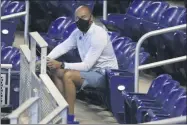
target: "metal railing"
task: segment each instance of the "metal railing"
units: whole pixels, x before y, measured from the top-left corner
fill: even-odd
[[[187,116],[179,116],[181,117],[177,117],[166,119],[155,121],[144,123],[141,124],[186,124],[187,120]]]
[[[103,0],[103,20],[107,20],[107,0]]]
[[[3,101],[2,104],[5,104],[5,100],[5,96],[7,96],[7,101],[6,105],[7,103],[9,106],[10,102],[10,84],[11,74],[12,64],[1,64],[1,69],[7,69],[8,71],[8,75],[7,73],[8,77],[7,80],[8,80],[8,84],[6,86],[5,84],[0,87],[3,87],[3,91],[4,91],[3,95],[1,95],[2,97],[0,98],[4,98],[1,100]],[[7,95],[5,93],[5,87],[7,90]],[[5,79],[7,78],[5,76],[4,80],[6,81]],[[1,79],[1,83],[3,80],[4,79]]]
[[[157,35],[166,33],[178,30],[185,29],[187,26],[186,24],[182,24],[184,25],[180,25],[172,27],[162,29],[149,32],[142,36],[139,40],[136,46],[135,55],[135,75],[134,77],[135,81],[134,86],[135,86],[134,90],[136,93],[139,92],[139,70],[142,70],[156,67],[168,64],[170,64],[183,61],[187,60],[187,56],[184,56],[175,58],[162,61],[157,62],[144,65],[139,66],[139,55],[141,46],[144,41],[148,38],[152,36],[156,36]]]

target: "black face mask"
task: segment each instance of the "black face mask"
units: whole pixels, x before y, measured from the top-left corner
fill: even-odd
[[[89,25],[90,21],[90,19],[88,20],[84,20],[80,18],[79,19],[76,23],[77,26],[79,30],[85,33],[87,32],[90,27],[90,23]]]

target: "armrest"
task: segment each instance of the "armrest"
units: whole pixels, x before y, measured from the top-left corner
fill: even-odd
[[[109,75],[122,76],[120,75],[125,76],[123,75],[128,76],[130,75],[131,76],[134,74],[127,71],[129,70],[127,70],[113,69],[108,69],[107,68],[106,73]]]

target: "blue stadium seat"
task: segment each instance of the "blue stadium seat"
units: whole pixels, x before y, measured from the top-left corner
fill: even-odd
[[[74,22],[68,26],[65,30],[63,34],[63,40],[67,39],[70,35],[77,27],[76,28],[76,23]],[[61,41],[60,40],[60,42],[61,42]]]
[[[1,50],[3,50],[6,46],[7,45],[3,42],[1,42]]]
[[[144,118],[143,116],[147,113],[146,112],[149,110],[156,111],[163,110],[167,111],[171,110],[171,109],[175,102],[180,96],[185,95],[186,92],[184,88],[180,87],[178,88],[176,88],[172,89],[168,96],[162,103],[148,103],[144,106],[148,106],[147,107],[139,111],[137,115],[137,120],[138,118],[139,123],[144,121],[145,123]]]
[[[145,116],[145,121],[154,121],[168,118],[177,117],[181,116],[183,113],[184,111],[185,113],[186,105],[186,95],[184,95],[178,98],[178,99],[173,102],[175,102],[174,105],[168,105],[170,108],[167,110],[163,109],[163,110],[154,111],[150,109],[151,110],[148,110]]]
[[[21,57],[20,53],[18,53],[14,55],[9,62],[11,65],[12,63],[13,68],[11,69],[18,71],[20,70],[20,55]]]
[[[142,31],[144,31],[142,25],[144,21],[148,21],[153,23],[158,22],[161,17],[163,12],[169,7],[169,4],[166,2],[154,2],[149,6],[147,7],[145,13],[142,13],[144,14],[140,17],[142,18],[137,18],[132,20],[132,24],[133,24],[135,25],[132,25],[132,30],[131,32],[133,33],[132,36],[133,40],[137,40],[136,41],[142,36],[144,35],[142,34],[146,34]]]
[[[63,17],[65,16],[61,17],[60,17],[56,19],[56,20],[52,22],[49,28],[47,33],[40,33],[40,34],[49,45],[49,48],[52,49],[57,45],[58,45],[59,41],[62,40],[63,40],[63,33],[64,33],[66,28],[70,25],[71,25],[72,21],[72,19],[68,17]]]
[[[4,64],[8,64],[11,60],[13,56],[19,52],[19,49],[16,48],[11,46],[9,46],[5,47],[5,48],[1,50],[1,63]]]
[[[125,21],[128,17],[131,18],[132,17],[136,18],[141,17],[143,13],[144,13],[146,8],[151,4],[151,1],[148,1],[134,0],[131,5],[130,5],[126,14],[108,14],[107,21],[106,21],[102,19],[101,20],[101,21],[107,28],[109,24],[110,25],[111,25],[116,28],[117,28],[117,31],[120,31],[122,35],[129,37],[131,37],[132,36],[130,30],[130,26],[132,26],[126,23],[125,24],[127,25],[124,25],[124,19]]]
[[[9,0],[3,0],[1,3],[1,15],[4,15],[5,8],[12,2]]]
[[[155,98],[142,100],[137,98],[136,99],[136,95],[134,98],[131,103],[132,104],[128,106],[132,108],[130,108],[131,115],[130,120],[131,118],[131,123],[137,123],[137,122],[139,123],[140,122],[139,119],[141,117],[137,116],[136,118],[137,113],[138,115],[139,113],[142,109],[146,108],[146,103],[163,103],[163,101],[167,98],[170,91],[174,88],[178,87],[180,84],[180,83],[174,80],[170,79],[166,81],[158,93],[158,94]],[[128,119],[128,117],[125,118]]]
[[[1,29],[2,30],[1,35],[1,37],[2,35],[1,40],[4,42],[8,45],[12,45],[13,42],[15,37],[15,33],[18,23],[19,25],[20,19],[21,18],[14,18],[16,19],[11,19],[0,22],[2,23],[1,26],[2,26]],[[5,8],[4,13],[3,15],[7,15],[20,12],[24,11],[25,5],[23,2],[14,1],[14,2],[9,3],[7,7]]]

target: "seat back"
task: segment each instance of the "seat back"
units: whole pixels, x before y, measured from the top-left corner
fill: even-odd
[[[12,2],[9,0],[3,0],[1,3],[1,14],[3,17],[4,13],[5,8]]]
[[[163,103],[163,108],[167,111],[173,110],[171,109],[176,102],[176,101],[180,96],[185,95],[186,92],[184,88],[180,87],[178,88],[172,89],[170,93],[169,94],[169,95],[165,101]]]
[[[63,35],[64,29],[72,23],[72,22],[71,18],[67,17],[63,17],[65,16],[61,17],[60,17],[56,19],[56,20],[52,22],[49,28],[47,33],[48,37],[55,39],[62,39]]]
[[[169,27],[177,25],[179,22],[180,17],[185,11],[185,9],[181,7],[170,7],[172,8],[168,8],[163,14],[160,20],[159,21],[159,25],[161,28],[164,27]]]
[[[13,68],[11,69],[18,71],[20,70],[20,55],[21,57],[20,53],[16,53],[18,54],[15,54],[12,58],[9,63],[12,64]]]
[[[176,102],[174,106],[173,106],[171,111],[170,109],[171,113],[170,111],[171,114],[171,117],[174,117],[181,116],[186,109],[187,100],[186,99],[186,95],[179,97]]]
[[[141,0],[134,0],[129,7],[126,14],[136,17],[141,17],[145,11],[148,6],[152,3],[151,1]]]
[[[139,54],[139,63],[140,65],[145,64],[148,59],[150,56],[150,54],[146,52],[142,52],[140,53]],[[133,54],[131,58],[130,56],[130,61],[128,62],[130,62],[128,66],[128,71],[132,73],[136,72],[135,71],[135,54]]]
[[[108,35],[109,35],[111,41],[112,41],[120,36],[121,35],[117,32],[108,31]]]
[[[6,64],[8,64],[13,56],[20,51],[19,50],[19,49],[16,48],[11,46],[9,46],[5,47],[2,51],[1,49],[1,63]]]
[[[163,103],[164,99],[165,101],[168,96],[170,92],[173,88],[177,88],[180,84],[179,82],[172,79],[170,79],[166,81],[160,90],[157,96],[156,95],[156,99],[159,103]]]
[[[67,39],[71,34],[77,27],[76,28],[76,23],[74,22],[68,26],[65,30],[63,34],[63,40]]]
[[[158,22],[160,19],[163,13],[169,6],[170,5],[166,2],[153,2],[146,10],[144,14],[142,16],[143,20],[149,21],[152,22]]]

